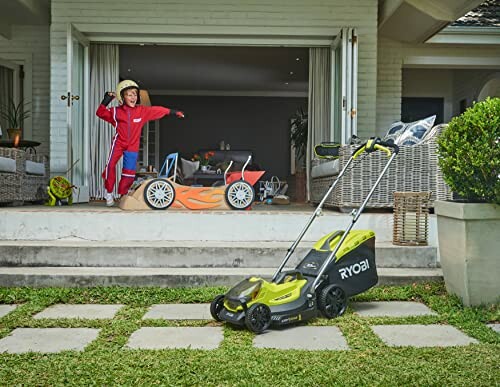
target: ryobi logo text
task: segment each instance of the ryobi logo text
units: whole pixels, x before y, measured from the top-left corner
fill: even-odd
[[[347,279],[355,275],[357,275],[369,269],[369,264],[368,259],[366,259],[362,261],[349,266],[344,268],[340,268],[339,270],[340,276],[341,274],[341,279]]]

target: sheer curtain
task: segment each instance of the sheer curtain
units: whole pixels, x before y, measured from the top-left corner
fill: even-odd
[[[313,150],[315,145],[323,141],[330,141],[331,136],[330,129],[331,95],[331,51],[329,47],[323,48],[309,48],[309,83],[308,106],[308,142],[306,156],[307,194],[307,200],[310,200],[310,177],[311,161],[314,154]]]
[[[91,108],[90,131],[90,173],[89,196],[95,199],[100,199],[104,198],[105,191],[104,184],[101,174],[105,167],[111,145],[111,141],[114,134],[114,127],[97,117],[94,113],[101,101],[106,91],[114,91],[119,80],[119,46],[112,44],[91,44],[90,49],[90,104]],[[121,163],[117,163],[117,180],[115,187],[114,195],[117,196],[117,191],[118,180],[121,174]],[[116,104],[115,99],[109,106]]]

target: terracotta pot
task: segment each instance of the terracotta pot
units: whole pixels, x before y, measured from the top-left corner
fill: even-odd
[[[9,139],[14,140],[17,138],[15,137],[21,137],[22,130],[19,128],[8,128],[7,131],[9,138]]]

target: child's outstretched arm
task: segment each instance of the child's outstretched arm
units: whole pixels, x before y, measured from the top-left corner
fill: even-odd
[[[114,115],[111,109],[107,109],[107,105],[115,98],[115,93],[110,92],[106,92],[96,112],[96,115],[100,118],[113,125],[116,125],[116,121],[114,117]]]
[[[159,106],[144,106],[143,108],[146,113],[146,120],[148,121],[160,119],[166,115],[174,115],[178,118],[184,118],[184,113],[181,111],[176,110],[165,107]]]

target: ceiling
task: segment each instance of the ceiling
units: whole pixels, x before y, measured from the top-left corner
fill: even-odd
[[[308,48],[262,47],[229,47],[145,45],[121,45],[120,50],[120,77],[134,79],[145,89],[164,92],[180,91],[196,93],[201,93],[210,91],[223,92],[264,93],[268,92],[281,93],[308,93]]]

